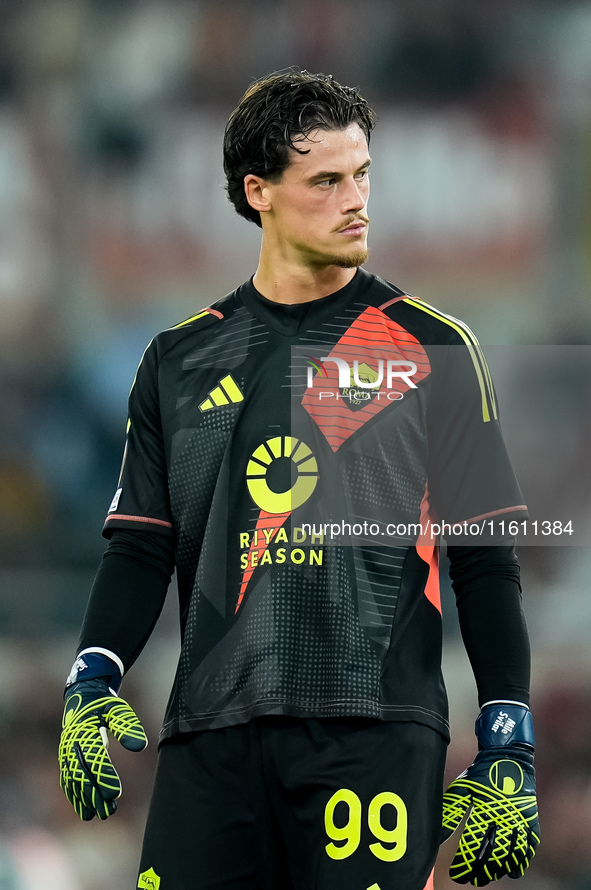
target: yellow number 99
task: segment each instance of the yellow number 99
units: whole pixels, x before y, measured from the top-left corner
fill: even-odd
[[[326,847],[327,854],[333,859],[338,860],[344,859],[353,854],[359,845],[361,838],[361,814],[362,810],[360,798],[351,790],[344,788],[336,792],[327,803],[325,810],[325,822],[326,834],[334,841],[345,841],[339,847],[330,842]],[[340,802],[346,803],[349,813],[347,823],[342,827],[335,826],[334,817],[335,809]]]
[[[377,858],[386,861],[397,861],[405,854],[407,843],[407,811],[403,800],[396,794],[392,792],[382,792],[374,797],[369,804],[368,813],[368,824],[373,835],[380,841],[395,845],[391,847],[384,847],[382,843],[374,843],[370,845],[370,849]],[[385,829],[381,821],[381,812],[384,805],[391,805],[396,809],[397,821],[394,829]]]

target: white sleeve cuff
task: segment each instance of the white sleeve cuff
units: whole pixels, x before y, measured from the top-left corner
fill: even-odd
[[[498,705],[502,704],[513,705],[525,708],[529,711],[529,707],[525,703],[513,700],[492,700],[483,704],[481,707],[482,708],[492,705]]]

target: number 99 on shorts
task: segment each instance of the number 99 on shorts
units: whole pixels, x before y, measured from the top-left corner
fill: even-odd
[[[406,807],[401,797],[393,792],[385,791],[374,796],[369,803],[366,815],[368,826],[376,841],[368,845],[369,849],[378,859],[391,862],[399,860],[406,853],[408,820]],[[329,857],[336,860],[346,859],[356,851],[361,842],[362,822],[364,818],[362,802],[356,793],[349,789],[343,788],[334,793],[326,805],[324,817],[326,833],[331,842],[326,845],[326,851]],[[394,827],[386,827],[394,822]],[[349,814],[343,819],[345,811]]]

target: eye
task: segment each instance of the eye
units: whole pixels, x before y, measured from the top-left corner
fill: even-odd
[[[357,173],[355,178],[358,180],[364,180],[365,178],[369,178],[369,169],[365,169],[363,170],[362,170]]]
[[[318,182],[317,185],[324,188],[333,186],[336,182],[336,178],[332,177]]]

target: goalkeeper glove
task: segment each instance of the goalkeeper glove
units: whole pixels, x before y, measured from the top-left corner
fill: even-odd
[[[96,815],[104,820],[116,810],[116,800],[121,794],[121,782],[108,754],[108,729],[125,748],[131,751],[141,751],[147,746],[147,737],[136,715],[129,705],[117,695],[122,675],[114,661],[99,652],[88,652],[78,657],[68,678],[65,693],[65,704],[62,733],[59,747],[60,785],[80,818],[88,822]]]
[[[479,751],[472,765],[451,783],[443,799],[443,819],[442,842],[449,838],[467,815],[456,854],[450,866],[450,876],[458,884],[470,883],[479,888],[506,875],[515,879],[523,875],[533,857],[540,838],[537,804],[535,794],[535,772],[533,767],[534,737],[531,713],[526,706],[514,703],[496,702],[484,706],[476,722]]]

